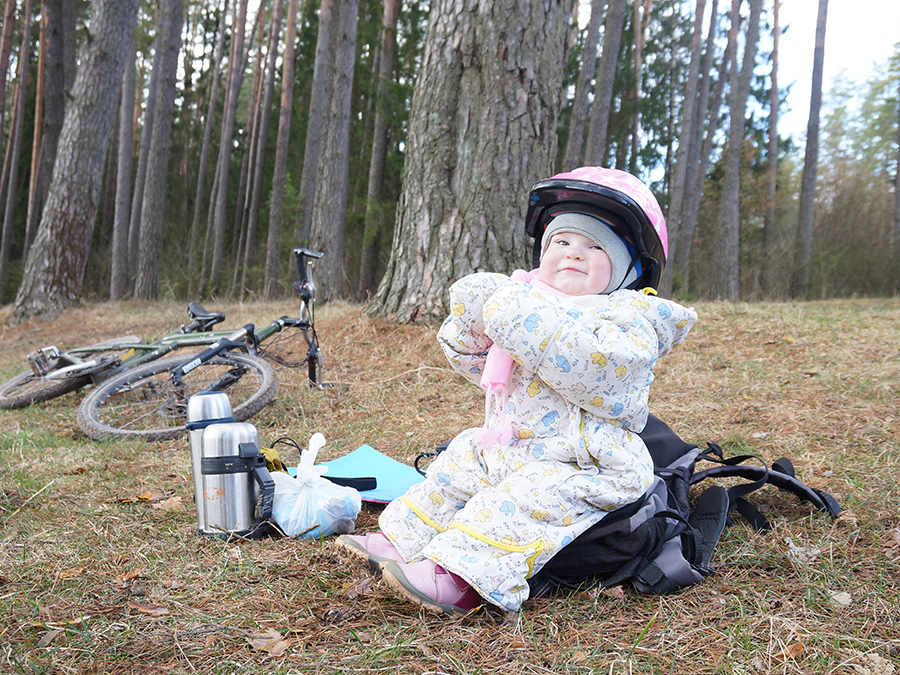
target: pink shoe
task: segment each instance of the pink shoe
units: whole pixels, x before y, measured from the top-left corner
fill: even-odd
[[[482,599],[476,590],[460,577],[446,570],[431,560],[428,559],[413,563],[399,563],[391,560],[382,565],[383,579],[403,597],[421,606],[430,611],[449,614],[464,614],[482,604]]]
[[[362,535],[340,535],[334,544],[341,550],[360,562],[367,564],[373,572],[378,572],[382,563],[389,561],[405,562],[403,558],[392,543],[381,531]]]

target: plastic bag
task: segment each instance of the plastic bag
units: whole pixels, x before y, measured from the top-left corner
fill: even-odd
[[[354,531],[356,518],[361,510],[361,497],[358,491],[352,488],[337,485],[322,477],[329,467],[313,465],[319,450],[325,443],[325,438],[320,432],[311,437],[307,451],[302,453],[295,478],[285,473],[276,472],[271,475],[275,483],[275,491],[272,518],[287,536],[315,539],[333,534],[349,533]]]

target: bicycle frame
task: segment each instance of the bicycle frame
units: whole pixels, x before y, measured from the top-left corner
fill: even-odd
[[[307,359],[318,359],[318,346],[315,338],[314,319],[315,287],[308,269],[313,264],[311,259],[304,266],[304,258],[319,259],[324,254],[304,248],[293,249],[299,282],[292,284],[301,296],[300,319],[283,316],[258,330],[251,322],[238,329],[204,330],[205,324],[197,321],[150,343],[131,341],[97,343],[103,345],[103,351],[123,351],[116,366],[106,367],[96,359],[81,359],[79,355],[88,355],[98,351],[98,344],[59,352],[55,347],[43,348],[29,355],[28,359],[34,373],[48,380],[75,373],[90,374],[96,383],[123,371],[163,357],[178,349],[208,347],[183,366],[175,377],[179,377],[197,365],[229,349],[240,349],[256,356],[261,343],[287,327],[303,329],[308,346]],[[52,371],[48,367],[50,360],[62,358],[72,364]],[[312,384],[323,386],[311,378]]]

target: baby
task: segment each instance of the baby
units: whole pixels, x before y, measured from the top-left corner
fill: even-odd
[[[505,275],[476,272],[457,281],[450,289],[451,311],[437,337],[454,370],[488,390],[486,428],[462,431],[428,468],[426,479],[389,504],[380,516],[378,533],[340,536],[337,546],[382,571],[384,580],[404,597],[432,611],[463,614],[485,602],[517,612],[529,594],[528,579],[565,546],[613,510],[640,499],[653,481],[653,463],[639,434],[648,417],[648,395],[656,361],[684,339],[697,317],[693,310],[633,289],[656,285],[665,259],[665,225],[657,202],[643,183],[627,173],[596,167],[587,167],[537,183],[531,193],[525,231],[535,238],[534,257],[540,264],[536,270]]]

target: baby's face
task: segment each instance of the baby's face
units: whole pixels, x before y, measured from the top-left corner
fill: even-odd
[[[539,275],[541,281],[561,292],[571,295],[592,295],[601,293],[608,287],[611,277],[612,266],[609,256],[597,243],[584,235],[572,232],[558,232],[553,234],[541,261]]]

